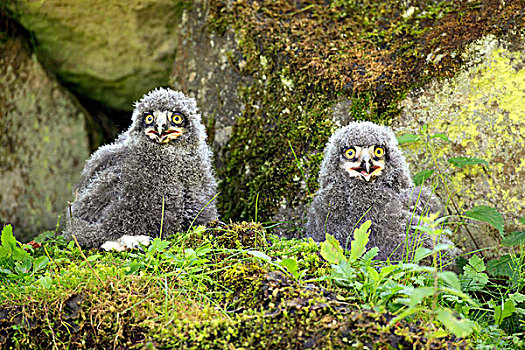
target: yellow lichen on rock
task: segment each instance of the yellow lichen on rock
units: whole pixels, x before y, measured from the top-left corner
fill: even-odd
[[[422,88],[412,92],[403,102],[404,114],[393,126],[397,133],[419,133],[422,141],[405,145],[405,152],[414,173],[427,169],[438,169],[445,177],[452,199],[465,211],[477,205],[488,205],[496,208],[504,215],[507,232],[516,229],[518,224],[516,219],[525,215],[525,141],[525,64],[524,41],[522,35],[520,44],[509,44],[489,36],[471,45],[465,52],[467,64],[454,78],[433,82]],[[485,160],[489,166],[481,164],[455,167],[447,161],[454,157],[470,157]],[[449,196],[441,181],[437,191],[444,200]],[[450,142],[438,137],[431,138],[437,134],[445,135]]]

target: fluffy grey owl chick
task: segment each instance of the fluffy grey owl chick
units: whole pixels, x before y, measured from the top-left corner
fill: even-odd
[[[121,249],[127,246],[148,241],[149,237],[158,237],[161,230],[164,237],[189,228],[194,219],[194,225],[204,224],[216,218],[217,214],[215,203],[206,204],[216,195],[216,181],[212,171],[211,152],[206,143],[206,134],[194,99],[186,97],[183,93],[159,87],[145,95],[136,103],[132,116],[132,125],[111,144],[99,148],[87,162],[75,191],[76,199],[66,213],[67,226],[64,233],[69,240],[74,234],[80,244],[86,247],[97,247]]]
[[[414,186],[407,164],[400,150],[394,133],[387,127],[368,122],[353,122],[334,133],[327,144],[319,176],[319,188],[309,209],[308,215],[307,234],[318,241],[324,241],[326,232],[333,235],[343,246],[348,248],[353,230],[367,220],[372,222],[368,248],[377,246],[379,250],[378,259],[400,260],[405,252],[405,242],[411,244],[412,236],[411,226],[417,224],[419,217],[429,210],[433,213],[439,209],[436,200],[432,199],[427,189]],[[431,242],[424,240],[424,245],[428,247]]]

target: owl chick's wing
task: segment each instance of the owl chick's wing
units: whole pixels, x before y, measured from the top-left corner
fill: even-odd
[[[106,169],[111,168],[120,163],[126,155],[126,150],[127,148],[123,142],[115,142],[98,148],[86,162],[86,164],[82,172],[81,177],[77,185],[75,186],[74,191],[77,192],[82,191],[93,180],[97,173],[104,172]]]
[[[404,189],[401,191],[401,195],[406,203],[406,207],[417,216],[424,216],[430,213],[434,213],[442,211],[442,206],[438,199],[432,191],[425,187],[420,186],[416,186],[416,187]]]
[[[127,147],[123,144],[116,143],[105,146],[96,151],[88,161],[82,174],[81,180],[75,190],[75,200],[73,203],[73,219],[80,220],[90,223],[94,223],[102,221],[113,205],[118,205],[119,199],[122,195],[122,186],[119,186],[120,174],[120,170],[123,163],[127,161],[128,154]]]

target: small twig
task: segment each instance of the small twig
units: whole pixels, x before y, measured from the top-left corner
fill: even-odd
[[[70,224],[73,225],[73,220],[72,207],[72,203],[68,201],[67,203],[68,203],[69,212],[70,218]]]
[[[54,344],[54,348],[57,349],[59,349],[57,344],[56,341],[55,337],[55,333],[51,326],[49,319],[48,311],[47,308],[44,308],[45,310],[46,321],[49,328],[51,332],[52,338]]]
[[[164,218],[165,202],[165,198],[163,195],[162,200],[161,217],[160,230],[159,234],[159,238],[162,239],[163,224]]]
[[[82,256],[90,269],[95,276],[99,281],[101,284],[105,286],[105,284],[94,270],[87,258],[83,252],[74,234],[72,234],[72,236]]]

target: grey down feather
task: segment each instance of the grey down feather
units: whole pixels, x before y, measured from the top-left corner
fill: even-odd
[[[367,248],[379,247],[378,259],[401,260],[406,250],[406,244],[413,247],[414,233],[412,226],[417,224],[420,216],[428,211],[435,212],[439,210],[439,204],[428,189],[414,186],[409,170],[396,138],[390,128],[369,122],[354,122],[335,131],[326,146],[319,176],[319,188],[308,211],[307,235],[318,241],[324,241],[326,232],[333,235],[343,247],[349,249],[353,231],[367,220],[371,220],[371,231]],[[356,177],[350,177],[341,164],[344,160],[342,151],[352,146],[370,146],[379,145],[385,148],[386,158],[385,168],[375,181],[368,182]],[[424,247],[431,247],[430,237],[423,237]]]

